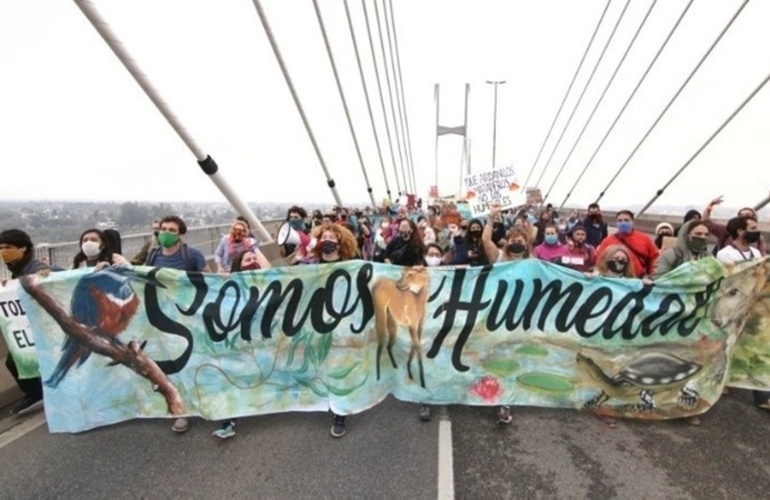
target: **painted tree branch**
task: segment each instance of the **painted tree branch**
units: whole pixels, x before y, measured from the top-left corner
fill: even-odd
[[[103,355],[131,369],[157,386],[158,390],[166,399],[168,410],[171,415],[181,415],[185,413],[184,405],[180,393],[158,366],[141,348],[138,342],[134,341],[124,344],[115,339],[102,335],[87,328],[77,322],[57,300],[40,287],[37,275],[30,275],[20,278],[21,285],[59,325],[65,333],[93,352]]]

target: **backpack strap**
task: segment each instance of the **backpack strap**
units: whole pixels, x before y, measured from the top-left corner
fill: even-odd
[[[152,266],[157,256],[160,252],[161,251],[161,247],[159,246],[152,249],[151,249],[146,259],[144,264],[148,266]]]
[[[182,243],[181,248],[181,252],[185,270],[190,271],[196,271],[194,264],[191,259],[188,245],[186,243]]]

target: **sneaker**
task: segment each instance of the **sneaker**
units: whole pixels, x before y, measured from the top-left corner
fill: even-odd
[[[39,408],[43,406],[43,401],[42,397],[32,396],[26,396],[10,410],[10,413],[14,415],[19,415]]]
[[[498,424],[510,424],[512,421],[512,417],[510,407],[506,405],[498,407]]]
[[[179,433],[185,433],[189,428],[189,422],[187,418],[179,418],[175,420],[175,421],[172,427],[172,431]]]
[[[230,421],[223,424],[221,428],[213,432],[212,436],[223,440],[234,436],[235,434],[234,428],[236,424],[234,421]]]
[[[429,405],[421,404],[419,410],[419,420],[425,422],[430,421],[431,416],[430,413],[430,409]]]
[[[340,438],[345,435],[346,431],[345,424],[345,417],[338,415],[334,415],[333,424],[331,431],[331,435],[336,438]]]

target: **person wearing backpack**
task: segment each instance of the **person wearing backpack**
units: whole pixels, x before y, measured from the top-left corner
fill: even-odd
[[[190,247],[182,240],[187,231],[187,225],[181,217],[172,215],[161,218],[159,233],[157,238],[159,246],[151,250],[144,264],[148,266],[173,269],[184,271],[211,272],[205,257],[201,251]],[[173,432],[184,433],[189,429],[189,420],[183,417],[175,420],[172,428]]]
[[[708,245],[709,229],[707,223],[698,219],[693,219],[684,223],[680,228],[676,246],[667,249],[662,252],[656,262],[653,279],[656,279],[686,262],[697,260],[711,256],[706,245]]]

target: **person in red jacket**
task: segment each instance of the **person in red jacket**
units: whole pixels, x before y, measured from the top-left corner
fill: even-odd
[[[655,268],[655,263],[658,258],[660,253],[650,237],[644,233],[634,229],[634,213],[628,210],[620,210],[616,216],[616,224],[617,232],[605,238],[599,246],[597,250],[598,260],[607,247],[614,245],[622,245],[630,251],[631,262],[633,266],[634,274],[637,278],[642,278],[652,276]]]

